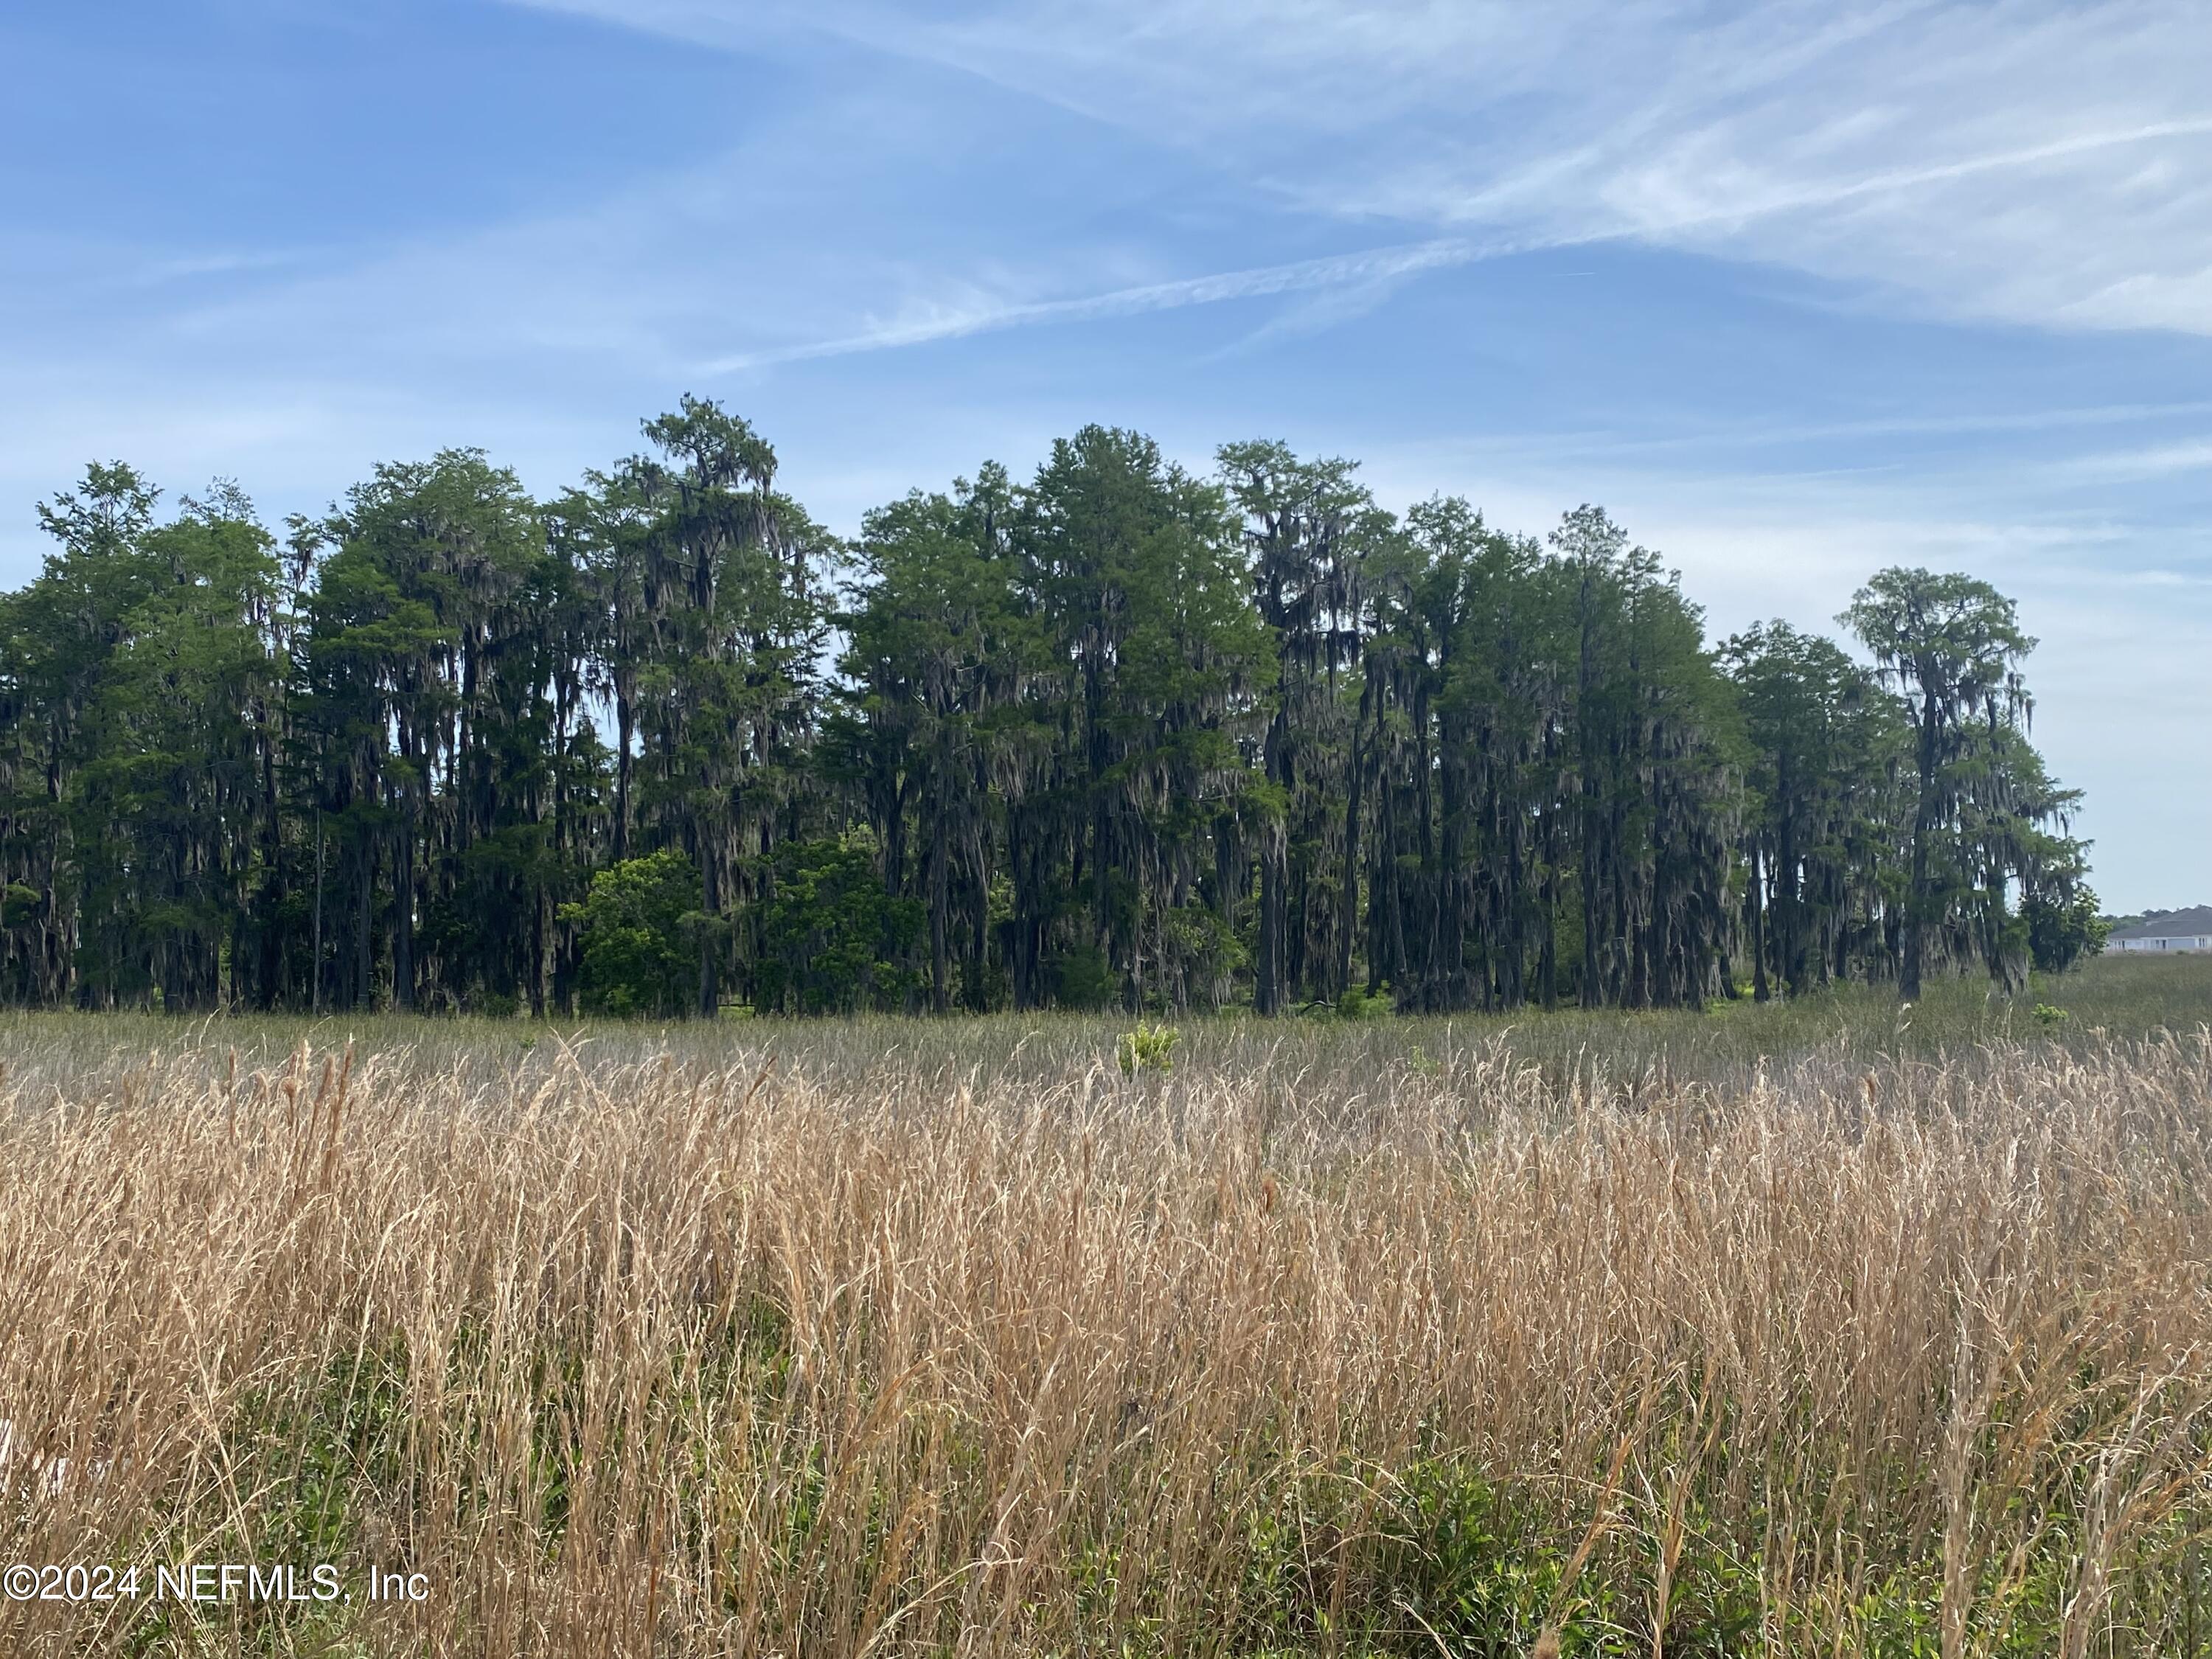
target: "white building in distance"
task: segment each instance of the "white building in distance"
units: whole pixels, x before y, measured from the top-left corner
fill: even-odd
[[[2173,912],[2113,931],[2106,947],[2112,951],[2161,952],[2212,951],[2212,906],[2198,906]]]

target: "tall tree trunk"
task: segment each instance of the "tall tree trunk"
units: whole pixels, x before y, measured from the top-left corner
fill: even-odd
[[[1902,1000],[1916,1000],[1921,996],[1924,962],[1924,925],[1930,897],[1929,875],[1929,844],[1934,833],[1937,799],[1936,768],[1939,710],[1933,693],[1923,696],[1917,748],[1919,773],[1917,805],[1911,853],[1910,890],[1905,919],[1899,994]]]
[[[374,832],[364,830],[360,837],[358,902],[354,982],[349,1006],[366,1011],[374,1007],[374,908],[376,877],[376,839]]]
[[[617,733],[616,798],[611,831],[612,859],[618,863],[629,857],[631,815],[633,759],[631,751],[635,718],[631,701],[627,692],[617,687],[616,703]]]
[[[1364,687],[1352,738],[1346,806],[1337,948],[1331,995],[1340,999],[1350,987],[1354,923],[1358,904],[1362,796],[1365,769],[1363,738],[1372,695],[1371,687]]]
[[[1782,808],[1778,816],[1777,861],[1773,874],[1773,901],[1777,965],[1789,995],[1793,999],[1804,994],[1807,972],[1807,946],[1801,890],[1801,860],[1796,836],[1799,811],[1788,752],[1784,750],[1777,760],[1778,798]]]
[[[928,855],[931,967],[931,1001],[933,1012],[940,1016],[949,1012],[948,938],[950,894],[948,834],[945,801],[946,769],[941,754],[932,779],[933,823]]]
[[[1262,826],[1260,854],[1260,908],[1255,974],[1255,1012],[1262,1016],[1273,1016],[1281,1011],[1285,999],[1283,982],[1285,894],[1285,828],[1280,819],[1271,815]]]
[[[393,1006],[399,1011],[411,1011],[415,1005],[414,916],[416,900],[416,837],[415,823],[415,792],[411,781],[404,786],[406,804],[402,817],[400,859],[395,887]]]
[[[1750,915],[1751,945],[1754,963],[1754,1000],[1762,1004],[1771,1000],[1771,988],[1767,973],[1765,932],[1762,899],[1763,878],[1759,842],[1755,836],[1752,843],[1748,901]]]
[[[716,929],[713,924],[720,917],[721,903],[720,860],[701,836],[701,863],[702,873],[702,908],[708,924],[700,929],[697,1012],[701,1018],[711,1020],[718,1017],[720,995]]]
[[[323,1001],[325,972],[324,964],[325,836],[320,806],[315,811],[315,881],[312,945],[311,981],[311,1011],[319,1015]]]

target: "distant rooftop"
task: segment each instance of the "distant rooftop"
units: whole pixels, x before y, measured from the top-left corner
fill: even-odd
[[[2212,935],[2212,906],[2197,906],[2172,912],[2113,931],[2112,939],[2149,939]]]

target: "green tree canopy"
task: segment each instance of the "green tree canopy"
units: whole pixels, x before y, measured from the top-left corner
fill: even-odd
[[[1577,507],[1544,538],[1506,532],[1456,497],[1386,511],[1348,462],[1263,440],[1224,446],[1208,477],[1175,464],[1144,434],[1091,425],[1056,443],[1026,479],[995,464],[869,512],[848,545],[781,489],[774,448],[737,414],[690,397],[641,427],[642,447],[541,502],[480,450],[380,465],[325,514],[289,520],[280,544],[234,485],[218,483],[165,518],[158,490],[126,465],[101,463],[37,511],[53,547],[38,577],[0,599],[0,1000],[13,1006],[596,1010],[651,1014],[1108,1006],[1148,1008],[1700,1006],[1713,996],[1797,994],[1842,978],[1919,986],[1928,974],[1978,970],[2008,992],[2098,945],[2075,793],[2051,778],[2031,741],[2024,635],[2011,601],[1972,577],[1894,568],[1873,576],[1844,619],[1872,661],[1778,621],[1715,644],[1674,574],[1597,506]]]
[[[583,901],[564,907],[560,919],[578,929],[580,960],[578,986],[585,1008],[620,1017],[681,1017],[692,1012],[697,949],[694,935],[708,924],[702,910],[699,872],[678,852],[665,851],[615,863],[594,876]]]

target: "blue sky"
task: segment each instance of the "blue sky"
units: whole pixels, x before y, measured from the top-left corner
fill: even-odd
[[[1463,492],[1504,526],[1540,532],[1578,501],[1598,501],[1680,570],[1718,633],[1769,615],[1824,627],[1871,570],[1897,562],[1972,571],[2016,595],[2033,634],[2038,734],[2059,775],[2087,790],[2100,891],[2118,908],[2212,898],[2212,25],[2200,0],[1701,3],[1676,0],[1043,0],[891,6],[841,0],[129,0],[85,7],[48,2],[0,13],[0,582],[25,580],[40,556],[32,507],[97,457],[129,459],[177,492],[234,476],[271,517],[322,506],[375,461],[477,443],[546,492],[635,447],[637,422],[690,391],[723,398],[777,445],[787,485],[836,529],[911,485],[939,486],[989,456],[1025,471],[1054,437],[1091,419],[1143,428],[1200,468],[1218,441],[1261,434],[1356,458],[1386,503]]]

